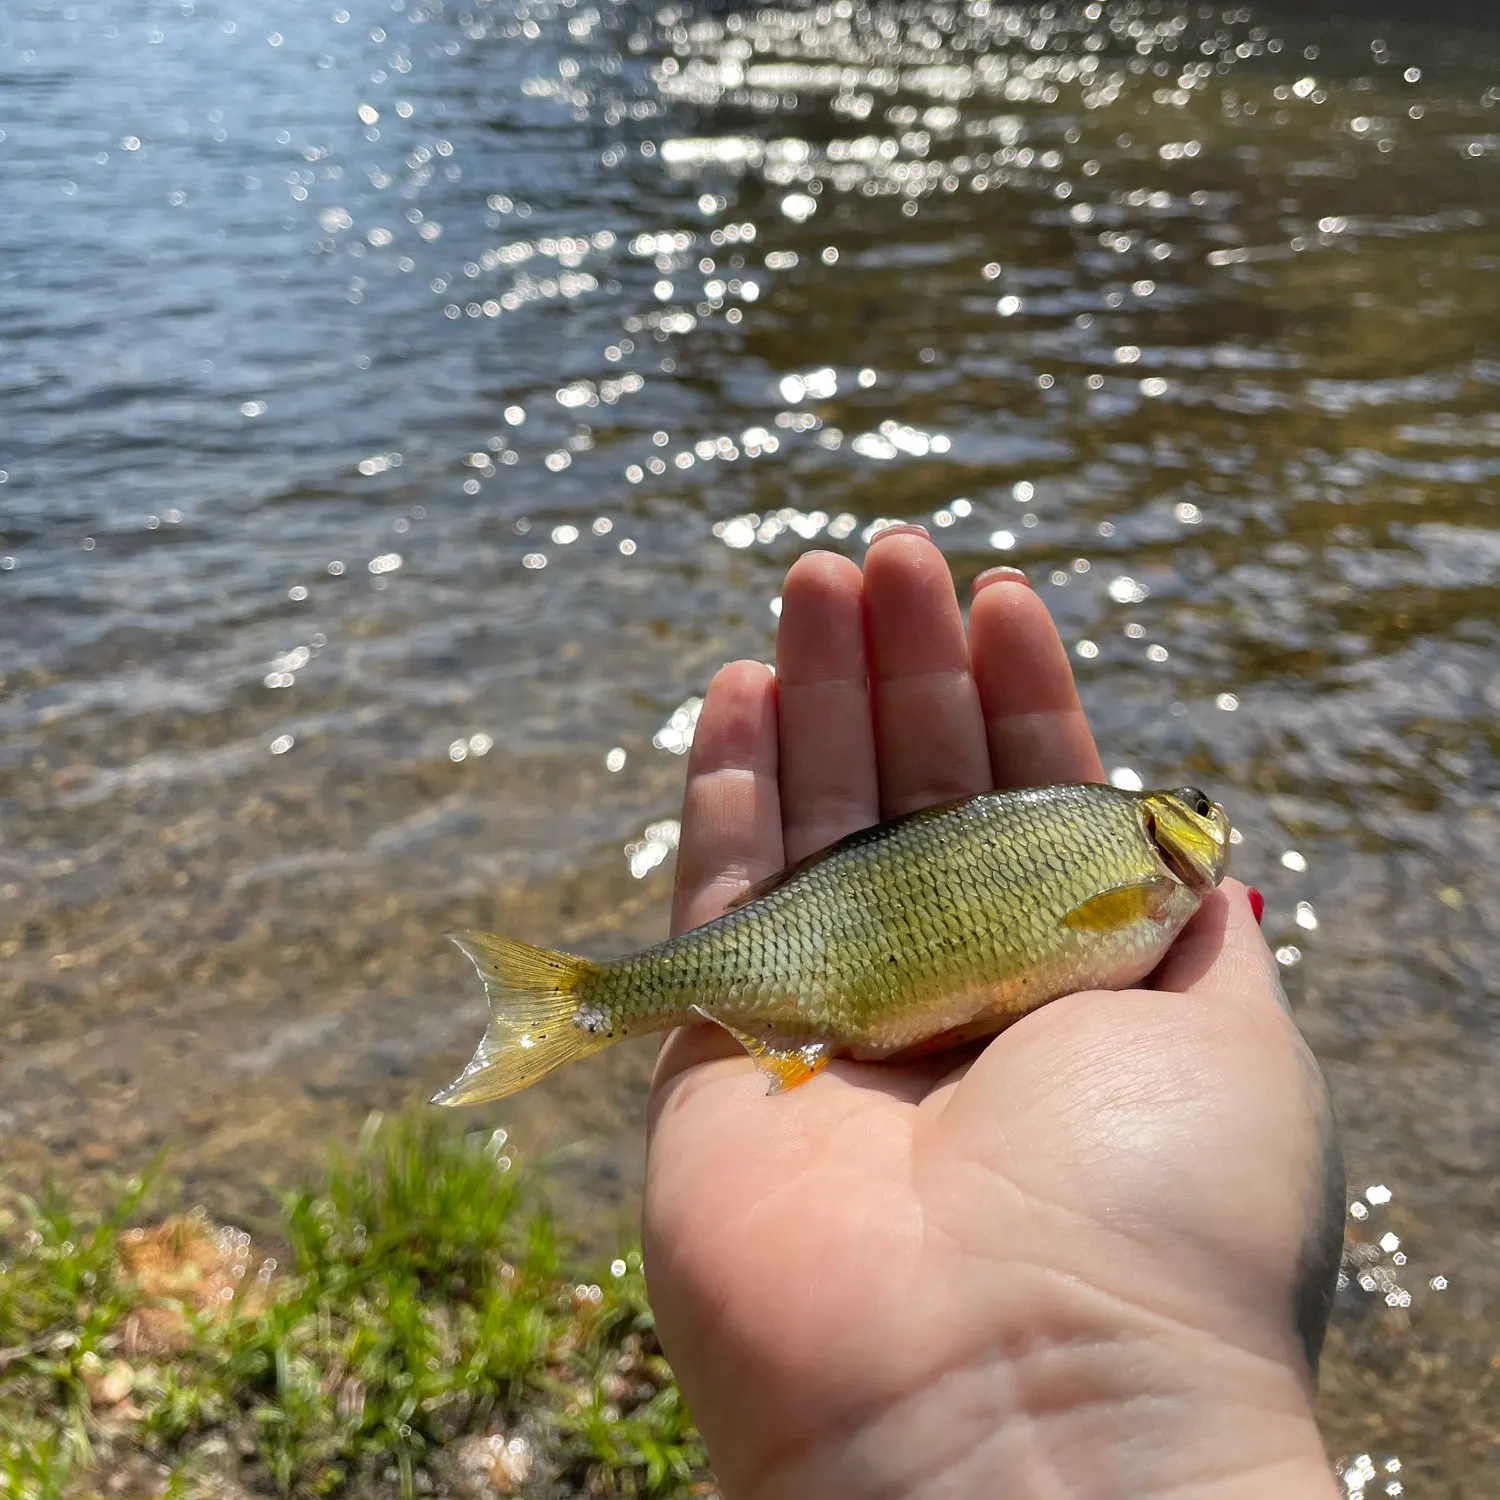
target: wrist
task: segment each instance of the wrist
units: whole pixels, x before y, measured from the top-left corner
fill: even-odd
[[[1003,1496],[1009,1500],[1223,1500],[1334,1500],[1338,1493],[1316,1427],[1306,1370],[1212,1341],[1201,1335],[1142,1329],[1129,1336],[1092,1337],[997,1352],[935,1375],[881,1410],[856,1419],[828,1439],[782,1455],[740,1488],[726,1475],[727,1500],[977,1500]]]

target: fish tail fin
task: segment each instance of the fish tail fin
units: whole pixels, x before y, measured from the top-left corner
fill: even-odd
[[[492,1017],[472,1059],[460,1077],[432,1098],[434,1104],[456,1106],[498,1099],[523,1089],[557,1067],[601,1049],[610,1040],[577,1024],[581,992],[601,972],[598,965],[586,959],[535,947],[488,933],[467,930],[447,936],[471,960],[484,983]]]

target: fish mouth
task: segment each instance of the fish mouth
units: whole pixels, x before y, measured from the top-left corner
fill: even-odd
[[[1202,885],[1201,876],[1168,845],[1158,837],[1156,817],[1148,808],[1143,815],[1144,829],[1158,856],[1171,875],[1181,883],[1195,889]]]
[[[1196,893],[1203,895],[1214,889],[1222,875],[1222,868],[1211,870],[1194,860],[1184,845],[1165,828],[1159,828],[1156,812],[1148,805],[1142,808],[1143,829],[1162,863],[1173,878]]]

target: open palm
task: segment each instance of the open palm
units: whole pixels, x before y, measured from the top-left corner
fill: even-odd
[[[1310,1413],[1310,1387],[1341,1222],[1341,1187],[1322,1082],[1285,1010],[1275,971],[1241,887],[1230,881],[1209,899],[1145,989],[1073,995],[1025,1017],[978,1052],[909,1064],[837,1062],[802,1088],[768,1098],[763,1076],[712,1027],[678,1031],[664,1047],[653,1091],[646,1205],[647,1268],[662,1335],[730,1500],[859,1500],[865,1496],[1240,1494],[1331,1495]],[[714,918],[743,886],[868,823],[992,787],[1100,779],[1101,767],[1058,636],[1040,600],[1009,569],[981,577],[966,632],[945,559],[923,535],[901,528],[876,539],[863,567],[826,553],[804,556],[786,578],[775,674],[753,662],[725,667],[707,693],[689,766],[674,915],[677,930]]]

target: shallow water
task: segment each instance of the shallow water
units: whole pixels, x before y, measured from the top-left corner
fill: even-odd
[[[1330,1447],[1373,1455],[1353,1493],[1500,1494],[1493,1353],[1500,1342],[1497,649],[1500,590],[1500,42],[1459,30],[1285,25],[1269,12],[1160,5],[833,4],[800,11],[541,3],[0,4],[0,1032],[2,1149],[21,1174],[138,1163],[164,1143],[193,1191],[224,1213],[260,1213],[267,1190],[365,1117],[430,1093],[468,1054],[482,1005],[442,930],[470,923],[604,955],[663,931],[675,807],[694,698],[722,659],[769,653],[780,572],[809,545],[858,551],[879,517],[926,520],[964,578],[998,559],[1023,565],[1058,617],[1112,769],[1213,786],[1246,831],[1236,868],[1268,894],[1267,928],[1344,1117],[1354,1190],[1383,1185],[1352,1230],[1374,1243],[1370,1291],[1351,1288],[1324,1393]],[[636,1202],[646,1050],[596,1059],[493,1111],[525,1146],[555,1150],[580,1223],[612,1230]]]

